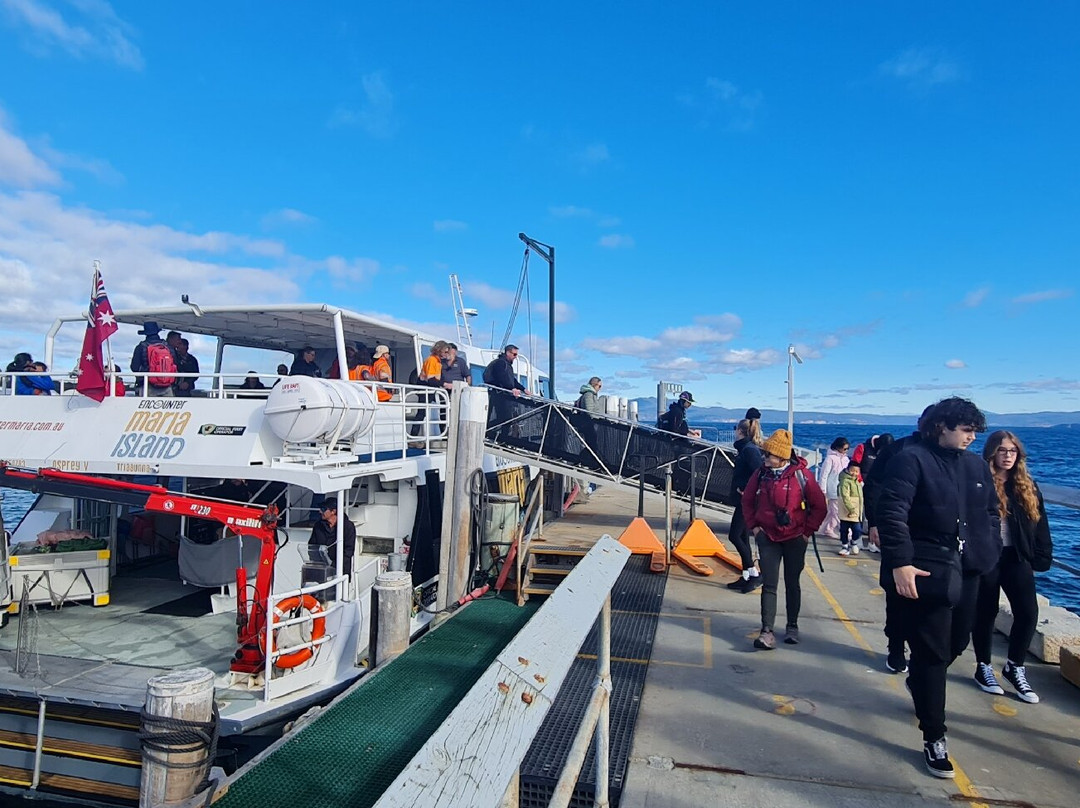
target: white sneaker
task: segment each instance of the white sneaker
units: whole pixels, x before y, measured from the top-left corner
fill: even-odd
[[[1018,665],[1014,665],[1011,661],[1007,661],[1002,671],[1003,677],[1016,689],[1018,697],[1022,700],[1028,703],[1034,704],[1040,701],[1039,697],[1029,684],[1026,678],[1026,670],[1024,666]]]
[[[837,554],[845,557],[850,555],[850,551],[847,545],[843,545]]]
[[[853,543],[850,547],[850,555],[858,555],[860,551],[860,547],[857,543]]]
[[[880,554],[880,549],[878,546],[871,543],[867,543],[866,549],[869,553],[876,554]]]
[[[973,677],[976,683],[984,692],[996,695],[1003,695],[1004,691],[998,682],[992,668],[989,664],[981,662],[977,664],[977,668]]]

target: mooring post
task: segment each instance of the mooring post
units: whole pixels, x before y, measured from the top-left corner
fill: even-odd
[[[375,665],[379,666],[397,657],[409,647],[412,598],[412,577],[409,571],[387,571],[376,576],[374,587],[377,603],[377,635],[375,640],[374,657]]]
[[[140,791],[140,808],[162,808],[183,803],[194,796],[199,786],[205,782],[212,762],[210,751],[216,746],[214,719],[214,675],[211,670],[202,667],[153,677],[148,680],[145,707],[140,735],[143,761]]]

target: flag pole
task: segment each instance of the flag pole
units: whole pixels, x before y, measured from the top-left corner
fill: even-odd
[[[105,339],[105,346],[108,359],[108,372],[106,376],[109,381],[107,395],[113,395],[115,391],[115,366],[113,360],[111,349],[111,336]],[[93,282],[95,287],[92,291],[91,299],[96,298],[96,290],[100,277],[100,260],[94,259],[94,277]]]

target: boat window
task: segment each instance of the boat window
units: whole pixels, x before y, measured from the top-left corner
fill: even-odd
[[[549,379],[545,377],[540,377],[538,381],[540,395],[545,398],[553,398],[551,392]]]
[[[486,367],[475,365],[470,365],[471,382],[473,386],[483,386],[484,384],[483,375]]]

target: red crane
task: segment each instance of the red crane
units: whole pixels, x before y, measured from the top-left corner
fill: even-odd
[[[247,598],[247,573],[242,565],[236,571],[237,597],[237,633],[238,647],[230,667],[234,672],[255,673],[262,670],[265,664],[265,634],[267,627],[265,608],[273,583],[274,563],[277,550],[276,531],[279,514],[277,505],[261,506],[233,503],[196,495],[176,493],[158,485],[148,485],[46,468],[38,470],[17,469],[0,463],[0,486],[56,495],[141,507],[148,511],[217,521],[233,533],[258,539],[262,544],[250,609]]]

